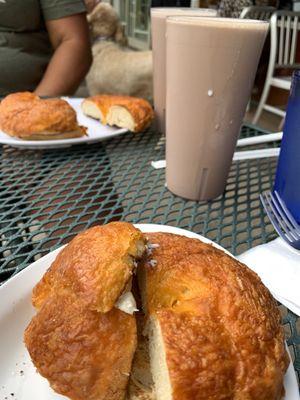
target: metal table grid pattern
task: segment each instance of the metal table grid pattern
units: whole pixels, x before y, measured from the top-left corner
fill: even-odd
[[[259,193],[270,188],[273,182],[277,159],[271,158],[233,162],[224,195],[210,202],[200,202],[188,201],[173,195],[165,186],[165,170],[151,168],[150,162],[164,158],[165,146],[165,139],[155,132],[151,131],[145,134],[138,135],[128,134],[102,143],[51,150],[18,150],[3,145],[0,149],[0,283],[5,281],[37,259],[70,240],[77,233],[91,226],[121,219],[136,223],[154,223],[171,225],[187,229],[203,235],[215,241],[236,255],[254,246],[274,239],[276,235],[259,201]],[[287,339],[299,380],[300,376],[300,319],[284,307],[280,306]],[[255,136],[264,133],[249,125],[242,128],[241,137]],[[270,145],[277,146],[278,142]]]

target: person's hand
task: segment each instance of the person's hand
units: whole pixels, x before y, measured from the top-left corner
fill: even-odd
[[[101,0],[85,0],[85,3],[87,10],[88,13],[91,13],[97,4],[101,2]]]

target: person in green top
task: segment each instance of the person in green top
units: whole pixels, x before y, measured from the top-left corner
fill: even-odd
[[[0,96],[19,91],[32,91],[41,96],[55,96],[73,94],[89,69],[92,59],[88,26],[86,18],[86,8],[82,0],[0,0]]]

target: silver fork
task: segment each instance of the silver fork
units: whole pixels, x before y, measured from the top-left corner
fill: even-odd
[[[300,250],[300,227],[293,217],[278,193],[275,190],[273,194],[271,191],[266,191],[261,194],[260,198],[264,208],[271,222],[275,229],[282,239],[286,241],[289,245],[298,250]]]

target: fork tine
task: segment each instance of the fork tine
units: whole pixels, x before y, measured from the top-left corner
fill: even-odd
[[[269,190],[261,194],[260,197],[263,206],[273,226],[281,238],[289,244],[289,245],[297,250],[300,250],[300,238],[295,239],[288,234],[291,232],[287,231],[283,221],[280,216],[277,212],[277,208],[274,208],[274,204],[280,206],[272,196]]]
[[[268,192],[268,197],[270,206],[278,224],[279,224],[282,229],[284,234],[288,239],[291,242],[298,239],[294,236],[287,224],[281,209],[277,202],[274,199],[271,192]]]
[[[278,234],[285,240],[289,243],[290,243],[294,240],[286,233],[286,230],[284,224],[283,226],[281,221],[278,217],[276,212],[276,208],[275,211],[271,200],[271,195],[269,191],[268,192],[264,192],[260,197],[263,205],[269,218]]]
[[[269,204],[269,201],[267,197],[266,192],[265,192],[261,194],[260,195],[260,199],[265,210],[267,215],[278,234],[286,241],[289,243],[290,243],[290,241],[285,235],[274,216],[274,214]]]
[[[274,191],[274,193],[280,205],[289,221],[296,233],[298,238],[300,238],[300,228],[298,224],[286,206],[284,202],[281,198],[277,191]]]
[[[292,240],[297,240],[299,239],[299,235],[298,237],[297,232],[293,232],[296,230],[294,228],[287,217],[284,211],[281,207],[281,203],[280,205],[277,200],[273,195],[274,194],[270,193],[270,197],[273,205],[276,210],[277,214],[277,219],[281,221],[285,231],[285,233],[288,233],[291,237],[292,235]]]

